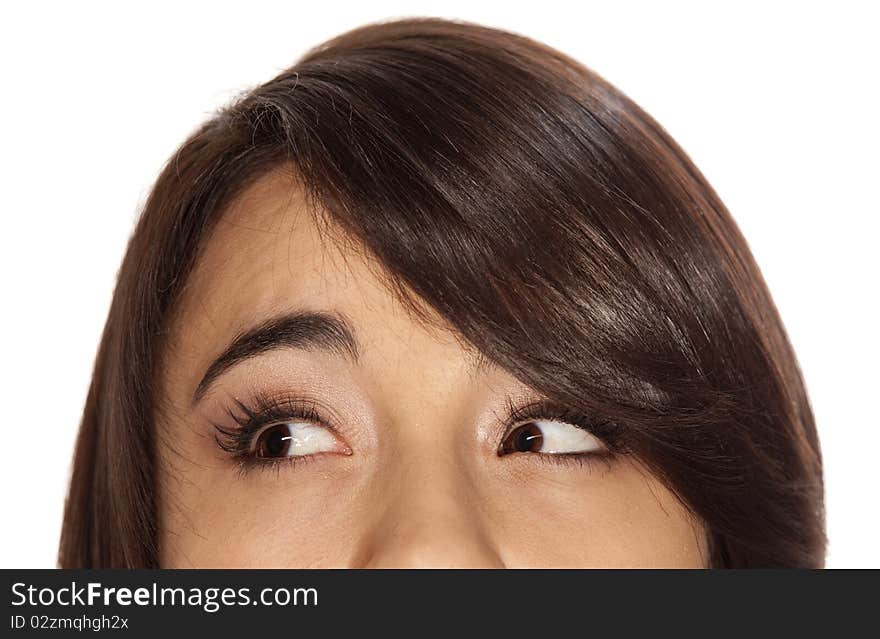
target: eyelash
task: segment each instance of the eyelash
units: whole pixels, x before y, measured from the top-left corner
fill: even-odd
[[[213,423],[215,431],[215,441],[220,448],[234,458],[239,471],[243,474],[254,468],[279,471],[281,465],[302,464],[313,460],[316,455],[283,457],[277,458],[258,458],[252,453],[251,449],[256,437],[265,426],[297,420],[318,424],[332,431],[337,431],[321,414],[315,401],[293,396],[273,397],[258,393],[250,406],[235,398],[235,408],[227,408],[226,413],[235,424],[232,428]]]
[[[274,458],[257,458],[251,449],[257,436],[264,427],[288,421],[298,420],[318,424],[336,433],[330,421],[323,417],[316,402],[299,397],[286,395],[278,397],[256,394],[250,406],[235,398],[235,408],[227,408],[226,412],[235,425],[231,427],[214,424],[216,444],[225,452],[233,457],[241,474],[255,468],[278,471],[282,465],[307,463],[320,455],[293,456]],[[610,422],[594,418],[555,401],[544,399],[517,406],[508,397],[506,407],[506,413],[500,433],[502,442],[515,428],[531,421],[561,421],[583,429],[595,436],[606,446],[607,450],[578,453],[528,454],[530,458],[536,458],[546,463],[587,466],[600,462],[610,465],[617,456],[625,452],[618,443],[617,430]]]

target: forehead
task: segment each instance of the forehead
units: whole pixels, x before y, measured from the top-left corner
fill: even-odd
[[[250,323],[270,311],[302,306],[327,308],[341,303],[354,309],[364,305],[346,302],[357,301],[372,305],[388,300],[381,279],[375,272],[377,267],[366,254],[356,250],[335,227],[317,223],[319,212],[312,210],[291,176],[279,170],[262,177],[247,188],[229,205],[200,254],[197,265],[188,283],[184,298],[201,298],[202,311],[226,317],[230,322]]]
[[[201,374],[234,337],[265,320],[295,310],[331,311],[344,317],[354,330],[367,365],[372,362],[385,367],[412,369],[413,357],[452,369],[475,365],[478,357],[432,309],[421,306],[431,324],[415,320],[408,308],[393,294],[384,271],[374,259],[321,212],[313,210],[290,172],[277,170],[255,181],[231,203],[203,248],[181,296],[171,331],[172,359],[181,364],[175,384],[194,389]]]

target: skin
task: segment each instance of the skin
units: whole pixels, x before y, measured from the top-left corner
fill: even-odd
[[[554,462],[551,454],[522,452],[498,457],[506,400],[517,405],[540,397],[503,369],[477,366],[477,356],[438,317],[432,326],[415,320],[389,290],[376,264],[338,234],[324,233],[285,173],[277,171],[253,183],[231,206],[204,248],[180,300],[164,354],[159,444],[161,565],[172,567],[705,567],[705,532],[671,492],[630,457]],[[228,413],[238,399],[248,404],[256,393],[302,397],[315,402],[332,420],[344,452],[327,452],[242,472],[234,457],[216,445],[214,424],[235,427]],[[233,366],[217,377],[198,403],[192,396],[207,368],[236,335],[269,318],[303,308],[341,314],[351,324],[360,346],[356,364],[337,353],[293,348],[274,349]]]

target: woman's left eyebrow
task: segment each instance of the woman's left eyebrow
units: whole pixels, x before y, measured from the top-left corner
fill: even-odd
[[[208,368],[197,387],[192,400],[193,405],[203,398],[214,381],[230,368],[243,361],[279,348],[289,348],[319,350],[339,354],[357,363],[359,350],[354,330],[342,316],[331,312],[304,310],[290,313],[269,319],[239,334]]]

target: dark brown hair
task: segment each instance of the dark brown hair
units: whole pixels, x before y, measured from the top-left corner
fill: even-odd
[[[204,242],[231,199],[269,170],[292,166],[304,193],[352,238],[378,259],[402,299],[426,301],[484,355],[538,391],[617,425],[625,447],[657,475],[701,521],[708,534],[712,567],[816,567],[824,565],[825,539],[821,458],[813,418],[796,359],[761,274],[730,214],[686,154],[650,116],[598,75],[558,51],[519,35],[464,22],[426,18],[377,23],[352,30],[311,50],[291,68],[237,98],[192,134],[168,161],[149,196],[125,255],[97,358],[78,439],[60,546],[61,567],[154,567],[158,566],[156,449],[157,371],[174,304]]]

